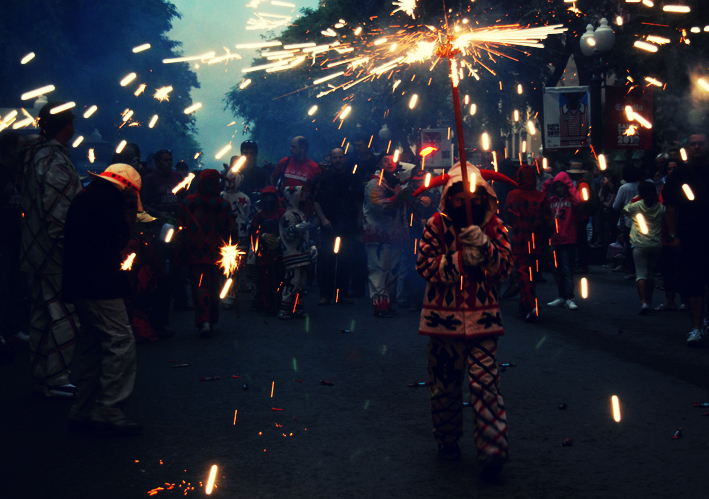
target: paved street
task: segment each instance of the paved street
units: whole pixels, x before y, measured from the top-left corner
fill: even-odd
[[[527,325],[515,318],[517,299],[502,301],[506,333],[500,342],[498,361],[518,364],[502,373],[502,388],[508,412],[511,459],[499,484],[484,484],[477,479],[471,417],[467,416],[460,463],[439,462],[431,430],[427,388],[407,388],[408,383],[427,380],[425,338],[416,335],[418,315],[403,311],[395,319],[376,319],[364,298],[353,306],[316,307],[316,288],[305,298],[307,320],[284,322],[245,310],[239,320],[234,311],[225,311],[214,335],[208,340],[197,339],[191,312],[176,312],[171,323],[178,331],[176,338],[138,346],[138,377],[128,416],[145,424],[143,436],[119,439],[69,433],[65,427],[71,401],[32,397],[25,345],[18,345],[15,364],[0,366],[3,440],[0,473],[3,498],[127,498],[177,496],[202,496],[210,465],[220,466],[213,498],[309,498],[470,497],[491,498],[706,497],[709,484],[706,467],[709,455],[709,409],[693,409],[692,402],[709,401],[709,346],[691,350],[684,345],[690,323],[687,312],[664,312],[645,317],[637,315],[639,307],[634,284],[600,267],[591,267],[590,295],[577,312],[540,306],[542,317],[537,324]],[[540,304],[557,297],[549,275],[538,287]],[[611,417],[610,396],[619,396],[623,420],[617,424]],[[200,376],[221,376],[219,381],[199,382]],[[561,446],[565,437],[574,440],[571,447]],[[190,365],[175,369],[173,360]],[[683,437],[671,438],[681,426]]]

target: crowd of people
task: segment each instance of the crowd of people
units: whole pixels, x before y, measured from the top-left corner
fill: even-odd
[[[320,306],[351,306],[354,298],[368,296],[375,318],[392,319],[400,309],[420,313],[419,333],[430,337],[428,353],[434,433],[443,459],[457,459],[460,455],[457,443],[462,432],[462,373],[467,367],[476,421],[475,436],[480,459],[489,473],[497,473],[507,457],[506,419],[496,361],[497,337],[503,333],[497,294],[507,276],[520,294],[519,318],[532,323],[540,314],[535,286],[546,270],[554,275],[559,296],[546,305],[576,310],[574,274],[586,274],[593,255],[601,254],[637,282],[641,314],[677,310],[676,293],[691,312],[692,326],[686,344],[700,345],[708,325],[705,315],[707,268],[701,253],[709,237],[703,217],[709,198],[709,154],[704,131],[689,134],[686,164],[675,150],[659,155],[650,169],[640,160],[622,166],[622,183],[614,173],[574,162],[554,174],[540,159],[514,168],[514,181],[493,171],[466,165],[476,182],[466,193],[460,164],[432,180],[422,168],[399,163],[392,154],[375,154],[365,136],[354,139],[354,154],[347,156],[342,148],[332,148],[325,166],[310,160],[308,139],[294,136],[289,154],[272,169],[258,164],[258,144],[249,140],[222,170],[203,169],[189,186],[185,181],[189,168],[184,162],[174,167],[172,153],[162,149],[143,162],[138,144],[129,144],[111,158],[109,167],[84,188],[66,148],[74,132],[72,111],[48,112],[61,103],[50,102],[39,113],[40,136],[27,137],[8,131],[0,139],[2,206],[6,237],[0,246],[1,283],[0,318],[3,342],[14,337],[29,341],[35,394],[76,398],[68,422],[73,431],[94,428],[123,435],[140,433],[141,425],[126,420],[123,409],[133,389],[136,368],[135,343],[172,337],[170,309],[193,310],[198,337],[208,338],[218,322],[220,307],[240,311],[239,293],[251,292],[251,308],[286,321],[304,317],[304,297],[317,278]],[[221,249],[233,243],[241,254],[233,286],[225,291]],[[652,296],[660,272],[666,299],[653,308]],[[72,365],[81,366],[76,386],[68,379]],[[81,358],[73,358],[77,341],[81,343]]]

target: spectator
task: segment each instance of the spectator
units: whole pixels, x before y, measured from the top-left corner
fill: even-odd
[[[197,193],[187,196],[183,201],[177,216],[177,223],[182,228],[176,241],[176,258],[179,264],[187,265],[190,278],[194,307],[195,323],[200,338],[210,337],[212,327],[219,322],[219,298],[222,288],[221,271],[219,267],[221,256],[219,249],[229,240],[231,233],[232,217],[228,202],[219,197],[219,184],[221,176],[217,170],[208,169],[201,172],[199,176]]]
[[[187,177],[189,172],[189,167],[187,163],[183,161],[179,161],[175,166],[175,171],[181,175],[183,179]]]
[[[128,164],[138,171],[141,177],[143,181],[147,175],[156,170],[150,170],[143,166],[141,159],[141,152],[139,146],[134,143],[127,143],[120,153],[114,152],[111,158],[110,164],[118,164],[116,163]]]
[[[622,171],[623,179],[626,183],[620,187],[613,203],[613,209],[617,212],[621,212],[625,205],[631,202],[634,197],[638,195],[638,187],[641,176],[641,172],[635,167],[631,165],[625,165]],[[619,225],[621,232],[621,237],[623,242],[626,265],[625,269],[632,275],[635,275],[635,268],[630,240],[630,229],[632,226],[632,220],[621,213],[619,221]],[[613,270],[619,272],[625,270],[621,267]]]
[[[309,141],[304,137],[298,136],[293,138],[290,147],[290,156],[280,160],[271,177],[271,185],[276,187],[281,193],[286,187],[297,186],[302,186],[301,200],[303,204],[300,208],[308,219],[311,215],[313,210],[312,203],[312,196],[314,192],[316,183],[321,171],[318,165],[307,156],[309,147]]]
[[[576,245],[577,255],[577,264],[576,269],[577,273],[585,274],[589,272],[590,251],[587,230],[590,218],[594,214],[596,207],[596,194],[589,183],[583,176],[587,173],[582,167],[581,163],[573,162],[571,167],[567,172],[579,194],[580,199],[580,203],[578,207],[578,218],[576,231],[577,239]]]
[[[81,189],[81,181],[71,160],[67,146],[74,133],[74,114],[69,110],[51,115],[50,110],[65,103],[53,101],[45,105],[39,112],[40,137],[25,150],[21,205],[23,212],[21,270],[33,273],[30,337],[31,370],[35,384],[34,391],[49,396],[75,396],[75,387],[69,383],[69,373],[79,324],[73,305],[65,303],[61,292],[64,254],[64,228],[69,205]]]
[[[375,317],[390,318],[395,315],[391,302],[396,297],[397,271],[401,254],[401,246],[406,236],[403,195],[399,178],[396,172],[397,165],[392,156],[383,156],[381,164],[381,171],[371,177],[365,188],[364,199],[364,241],[366,248],[369,273],[369,288]]]
[[[241,155],[247,157],[244,165],[239,169],[239,173],[243,176],[243,181],[240,190],[249,196],[253,206],[258,201],[261,189],[269,184],[269,175],[265,167],[258,166],[258,146],[256,142],[248,140],[241,143],[240,149]],[[236,159],[232,157],[232,167]]]
[[[159,150],[154,156],[156,171],[146,176],[142,199],[145,203],[145,209],[151,215],[158,219],[155,226],[156,236],[160,234],[164,225],[168,223],[174,225],[177,212],[184,192],[172,193],[173,189],[184,179],[180,173],[173,170],[172,152],[165,150]],[[170,265],[170,260],[173,256],[172,243],[157,238],[155,242],[155,249],[166,272],[165,277],[158,282],[154,295],[155,299],[150,321],[157,335],[162,338],[174,337],[175,331],[169,328],[169,313],[171,302],[174,295],[176,309],[187,310],[193,309],[188,304],[186,288],[187,277],[184,272],[184,268],[177,269],[174,265]]]
[[[133,390],[136,372],[135,342],[124,300],[130,293],[127,275],[122,269],[121,252],[128,243],[136,219],[141,181],[139,173],[128,164],[110,165],[101,175],[91,174],[95,179],[76,196],[69,209],[66,220],[66,238],[65,270],[62,289],[67,301],[75,303],[82,324],[79,339],[81,345],[80,376],[77,382],[77,396],[69,417],[69,429],[75,431],[93,428],[120,435],[133,435],[142,432],[142,426],[128,421],[123,411]]]
[[[679,278],[678,273],[678,266],[679,248],[671,243],[667,226],[667,221],[665,217],[662,229],[662,249],[659,264],[662,273],[662,277],[665,294],[665,301],[653,309],[657,311],[673,311],[677,310],[677,306],[675,302],[675,295],[677,291],[677,286]],[[681,169],[684,165],[680,159],[668,158],[667,173],[665,180],[670,179],[678,169]],[[665,204],[663,197],[665,186],[664,184],[659,194],[661,202]]]
[[[353,172],[356,177],[362,184],[366,184],[371,176],[375,173],[379,166],[381,161],[381,156],[374,154],[370,147],[370,137],[363,135],[357,135],[354,142],[355,156],[349,160],[347,168],[349,172]]]
[[[553,181],[548,181],[547,187],[550,191],[549,201],[554,218],[554,226],[552,230],[551,244],[553,248],[555,264],[555,278],[558,290],[558,298],[546,304],[551,307],[565,307],[571,310],[579,309],[574,300],[574,287],[572,267],[576,252],[579,209],[581,198],[572,183],[567,173],[561,172],[554,177]]]
[[[655,285],[654,281],[655,269],[662,249],[661,236],[661,228],[665,207],[659,203],[654,183],[647,181],[642,181],[638,188],[641,200],[627,204],[623,210],[623,214],[628,216],[633,222],[630,234],[631,242],[633,246],[633,256],[636,267],[636,281],[641,304],[640,315],[646,315],[651,311],[652,303],[652,297]]]
[[[259,208],[252,220],[250,230],[251,247],[254,255],[257,269],[256,290],[253,302],[254,308],[263,310],[269,315],[277,315],[279,306],[278,296],[284,273],[279,236],[280,232],[279,225],[285,210],[279,207],[278,191],[272,186],[267,186],[262,191],[259,203]]]
[[[249,196],[240,189],[243,184],[243,177],[240,172],[235,172],[232,167],[227,174],[226,189],[219,195],[229,203],[233,220],[232,219],[231,239],[233,244],[236,244],[239,250],[243,254],[247,254],[249,250],[249,229],[254,212]],[[241,264],[234,279],[235,283],[230,292],[223,301],[226,307],[233,307],[236,300],[236,293],[246,290],[246,281],[242,266]]]
[[[507,197],[505,209],[507,224],[511,227],[510,236],[514,258],[514,263],[518,278],[520,292],[519,315],[527,322],[534,322],[538,316],[538,306],[533,275],[539,271],[540,257],[543,253],[548,241],[551,218],[551,210],[547,196],[542,192],[536,191],[536,181],[534,168],[525,164],[517,172],[516,180],[518,188],[510,192]]]
[[[321,220],[322,242],[318,263],[318,274],[320,289],[320,299],[317,305],[328,305],[335,296],[338,304],[351,304],[355,303],[347,296],[358,220],[362,218],[363,189],[361,184],[346,168],[344,152],[341,148],[336,148],[330,153],[331,169],[327,170],[321,175],[316,194],[314,206],[315,212]],[[338,236],[340,239],[339,254],[334,253],[335,241]]]
[[[598,243],[595,247],[602,247],[608,245],[610,241],[614,241],[617,234],[618,217],[617,213],[613,210],[613,205],[619,188],[617,175],[606,172],[603,177],[598,195],[600,207],[599,209],[600,229],[598,232]]]
[[[29,341],[29,336],[21,331],[24,326],[22,319],[24,310],[23,301],[26,295],[26,281],[20,269],[20,255],[22,235],[22,214],[20,185],[22,165],[20,155],[25,141],[18,132],[8,131],[0,136],[0,231],[3,235],[0,245],[0,343],[15,338],[25,341]]]
[[[286,203],[286,209],[280,220],[279,232],[285,275],[282,286],[282,298],[278,318],[284,320],[303,317],[303,304],[300,295],[305,287],[307,276],[306,271],[312,260],[317,259],[317,250],[315,244],[310,242],[309,233],[311,226],[300,209],[301,201],[302,186],[292,186],[284,189],[283,193]]]
[[[509,274],[513,263],[510,245],[502,221],[496,216],[497,204],[495,193],[476,168],[468,163],[468,173],[475,173],[476,187],[471,199],[474,225],[468,225],[460,166],[456,165],[442,179],[445,183],[441,205],[442,213],[436,213],[427,221],[419,247],[417,270],[428,281],[418,334],[429,336],[428,361],[433,429],[440,457],[445,460],[460,460],[458,441],[462,434],[462,389],[464,370],[468,368],[471,405],[474,413],[477,456],[484,478],[491,478],[500,472],[508,456],[506,413],[499,387],[500,383],[496,357],[498,336],[504,334],[495,286]]]
[[[709,274],[709,267],[705,254],[709,239],[706,214],[709,210],[709,151],[707,147],[707,134],[702,130],[695,130],[688,137],[688,162],[685,167],[676,171],[668,180],[663,191],[663,197],[667,210],[667,224],[671,246],[680,248],[679,264],[684,293],[690,303],[693,329],[687,334],[687,346],[700,346],[705,336],[704,311],[705,288]]]

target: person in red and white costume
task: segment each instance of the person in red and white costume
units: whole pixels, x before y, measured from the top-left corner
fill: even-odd
[[[301,210],[308,219],[313,212],[312,196],[314,192],[321,170],[317,163],[308,158],[309,141],[304,137],[298,136],[292,139],[290,147],[290,151],[291,155],[280,160],[278,164],[274,170],[270,180],[272,185],[282,192],[287,187],[302,186],[302,199]]]

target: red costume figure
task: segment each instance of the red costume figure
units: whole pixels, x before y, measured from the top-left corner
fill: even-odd
[[[260,208],[253,217],[250,230],[251,236],[251,247],[256,258],[257,274],[257,292],[255,298],[256,306],[263,309],[270,315],[277,315],[279,305],[278,294],[284,275],[283,262],[280,249],[279,228],[279,222],[285,211],[279,204],[278,192],[274,186],[267,186],[262,190],[259,203]]]
[[[536,179],[534,173],[534,166],[524,165],[518,169],[516,180],[519,187],[508,194],[505,207],[505,217],[511,229],[510,236],[520,290],[519,314],[526,321],[531,322],[535,320],[538,315],[537,299],[533,277],[539,270],[539,262],[549,236],[549,226],[552,218],[550,205],[546,194],[536,190]]]
[[[221,291],[221,272],[218,263],[221,258],[219,249],[230,237],[232,218],[228,202],[219,197],[219,183],[222,176],[215,170],[209,169],[203,171],[199,176],[197,193],[187,196],[182,203],[177,215],[177,225],[182,229],[178,231],[177,261],[189,266],[195,313],[195,324],[199,329],[199,337],[208,337],[211,331],[211,326],[218,322],[219,308],[219,295]]]

